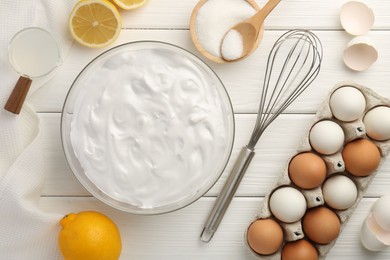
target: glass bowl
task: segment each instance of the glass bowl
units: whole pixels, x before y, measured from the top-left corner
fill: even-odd
[[[90,62],[79,74],[70,88],[63,107],[61,122],[61,137],[66,158],[73,172],[82,185],[96,198],[116,209],[136,214],[161,214],[177,210],[191,204],[205,194],[216,182],[224,170],[230,157],[234,140],[234,116],[231,102],[222,82],[209,66],[189,52],[175,45],[153,41],[127,43],[113,48],[103,53]]]

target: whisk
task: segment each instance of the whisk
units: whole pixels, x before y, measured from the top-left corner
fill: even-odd
[[[256,123],[250,139],[247,145],[243,147],[223,188],[215,203],[204,228],[201,235],[201,240],[208,243],[212,238],[218,227],[237,189],[239,184],[255,153],[255,148],[256,144],[266,129],[293,101],[297,99],[316,78],[320,70],[322,58],[322,46],[320,41],[316,35],[307,30],[291,30],[282,35],[275,43],[270,52],[267,63]]]

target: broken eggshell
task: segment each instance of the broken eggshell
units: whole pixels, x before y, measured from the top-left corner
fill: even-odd
[[[353,70],[358,71],[363,71],[369,68],[378,58],[378,53],[376,49],[372,43],[370,39],[364,36],[358,36],[351,40],[347,45],[344,51],[343,59],[346,66]]]
[[[373,214],[376,221],[382,229],[387,230],[390,236],[390,206],[389,208],[390,202],[390,195],[385,195],[378,199],[374,204],[371,210]]]
[[[364,222],[361,231],[361,239],[362,243],[368,250],[373,251],[379,251],[383,250],[390,245],[390,231],[389,227],[390,221],[390,211],[388,206],[390,202],[390,195],[386,195],[377,200],[374,204],[369,215]]]
[[[362,35],[368,32],[372,27],[374,23],[375,18],[372,9],[362,2],[356,1],[351,1],[346,3],[341,7],[340,16],[340,20],[341,24],[345,31],[352,35]]]
[[[362,226],[361,233],[361,241],[365,248],[371,251],[380,251],[386,249],[390,244],[390,231],[383,230],[378,224],[375,219],[372,213],[370,213],[366,220],[364,222]]]

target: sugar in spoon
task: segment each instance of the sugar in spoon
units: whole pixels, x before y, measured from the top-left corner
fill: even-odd
[[[274,8],[278,5],[281,0],[269,0],[262,9],[261,9],[253,16],[237,24],[230,29],[225,35],[221,45],[221,50],[222,58],[227,61],[233,61],[244,58],[254,51],[256,47],[256,42],[258,37],[264,21]]]

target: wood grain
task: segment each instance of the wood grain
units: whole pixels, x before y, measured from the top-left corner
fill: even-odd
[[[342,30],[339,18],[340,7],[349,0],[330,1],[318,0],[287,0],[281,2],[277,9],[267,19],[266,30],[279,30],[303,28],[308,29],[333,30]],[[139,9],[128,12],[122,12],[123,22],[123,27],[134,29],[140,28],[155,29],[189,29],[190,15],[193,9],[199,0],[149,0],[145,6]],[[374,30],[389,30],[389,24],[390,2],[385,0],[364,0],[373,10],[375,14],[375,19]],[[266,0],[256,0],[260,8],[265,4]]]
[[[263,197],[269,190],[285,167],[312,123],[315,113],[333,86],[340,81],[352,80],[371,88],[379,94],[390,98],[389,78],[390,54],[388,47],[390,43],[390,0],[364,0],[374,11],[376,20],[373,29],[367,35],[374,43],[379,53],[379,59],[370,69],[362,73],[353,72],[344,65],[341,59],[345,46],[353,38],[342,30],[338,16],[341,5],[347,1],[299,0],[282,1],[267,19],[263,40],[257,50],[247,59],[231,64],[218,64],[203,57],[192,42],[189,30],[191,12],[199,0],[150,0],[143,8],[126,12],[122,10],[123,29],[119,38],[112,46],[102,49],[87,49],[74,44],[58,73],[40,89],[36,90],[37,83],[32,83],[32,89],[37,91],[27,100],[40,112],[42,135],[44,139],[44,151],[47,155],[47,177],[40,204],[44,210],[63,214],[85,210],[98,210],[113,218],[119,226],[123,240],[122,259],[146,260],[151,259],[183,259],[250,260],[255,259],[244,245],[244,231],[258,209]],[[82,187],[67,165],[61,144],[60,131],[60,114],[67,93],[78,73],[95,57],[115,45],[142,40],[153,40],[173,43],[186,49],[203,59],[221,78],[231,98],[235,113],[236,123],[235,143],[230,162],[219,180],[207,194],[195,203],[179,211],[165,215],[144,217],[117,211],[95,199]],[[242,145],[246,144],[253,129],[268,53],[276,39],[288,29],[312,29],[322,41],[324,54],[322,70],[313,85],[269,127],[258,143],[256,154],[214,239],[208,244],[201,243],[199,239],[200,232],[212,206]],[[338,260],[390,259],[390,249],[377,253],[371,253],[364,249],[359,241],[360,227],[372,204],[379,196],[389,193],[390,181],[390,159],[381,164],[379,171],[327,259]],[[267,0],[256,0],[261,8]]]
[[[342,63],[342,54],[345,46],[352,37],[341,31],[314,31],[322,42],[324,51],[324,58],[321,71],[317,78],[304,94],[284,112],[289,113],[314,113],[334,85],[341,81],[351,80],[371,88],[379,94],[390,98],[388,79],[388,68],[390,68],[390,53],[387,48],[390,44],[390,31],[370,32],[370,36],[378,50],[379,56],[378,61],[366,72],[358,73],[350,70]],[[259,48],[247,59],[231,64],[216,64],[204,58],[205,62],[211,66],[221,79],[230,95],[235,113],[257,113],[259,98],[263,82],[265,68],[268,54],[273,44],[284,31],[267,31]],[[56,76],[39,89],[31,96],[30,101],[38,112],[60,112],[62,108],[65,97],[75,78],[85,65],[107,48],[99,50],[93,49],[86,49],[74,44],[61,68]],[[182,47],[201,57],[200,53],[196,50],[190,38],[189,31],[167,30],[124,30],[115,44],[121,44],[127,42],[143,40],[157,40],[172,43]]]
[[[23,76],[20,76],[6,103],[4,107],[4,109],[10,112],[15,114],[19,114],[26,98],[31,85],[32,81],[31,79]]]
[[[258,143],[255,156],[244,177],[235,196],[264,196],[271,188],[279,175],[285,168],[290,158],[294,155],[297,148],[312,123],[314,115],[308,114],[283,114],[268,128]],[[41,128],[45,140],[45,149],[47,156],[47,178],[43,194],[46,196],[82,196],[90,194],[80,184],[71,171],[67,164],[62,148],[60,134],[60,113],[41,114],[42,122]],[[255,122],[255,115],[241,114],[235,115],[236,123],[235,141],[231,158],[225,171],[219,180],[207,194],[207,196],[215,196],[219,193],[238,154],[241,147],[247,143]],[[388,193],[390,185],[390,158],[382,164],[377,175],[365,195],[368,197],[379,196]]]
[[[215,198],[204,198],[181,210],[168,214],[156,216],[140,216],[124,213],[111,208],[92,198],[82,198],[46,197],[41,200],[40,204],[43,209],[63,214],[85,210],[97,210],[107,215],[115,221],[119,227],[123,241],[123,251],[121,259],[135,259],[139,260],[162,259],[179,260],[183,259],[250,260],[256,259],[246,247],[244,240],[244,231],[252,220],[262,200],[261,198],[234,198],[219,229],[210,243],[203,243],[198,239],[208,213],[214,202]],[[362,200],[356,209],[348,224],[341,234],[327,258],[331,260],[350,260],[363,259],[388,260],[390,256],[390,248],[382,252],[374,253],[365,250],[361,244],[359,236],[361,226],[368,213],[368,211],[375,199],[367,198]]]

